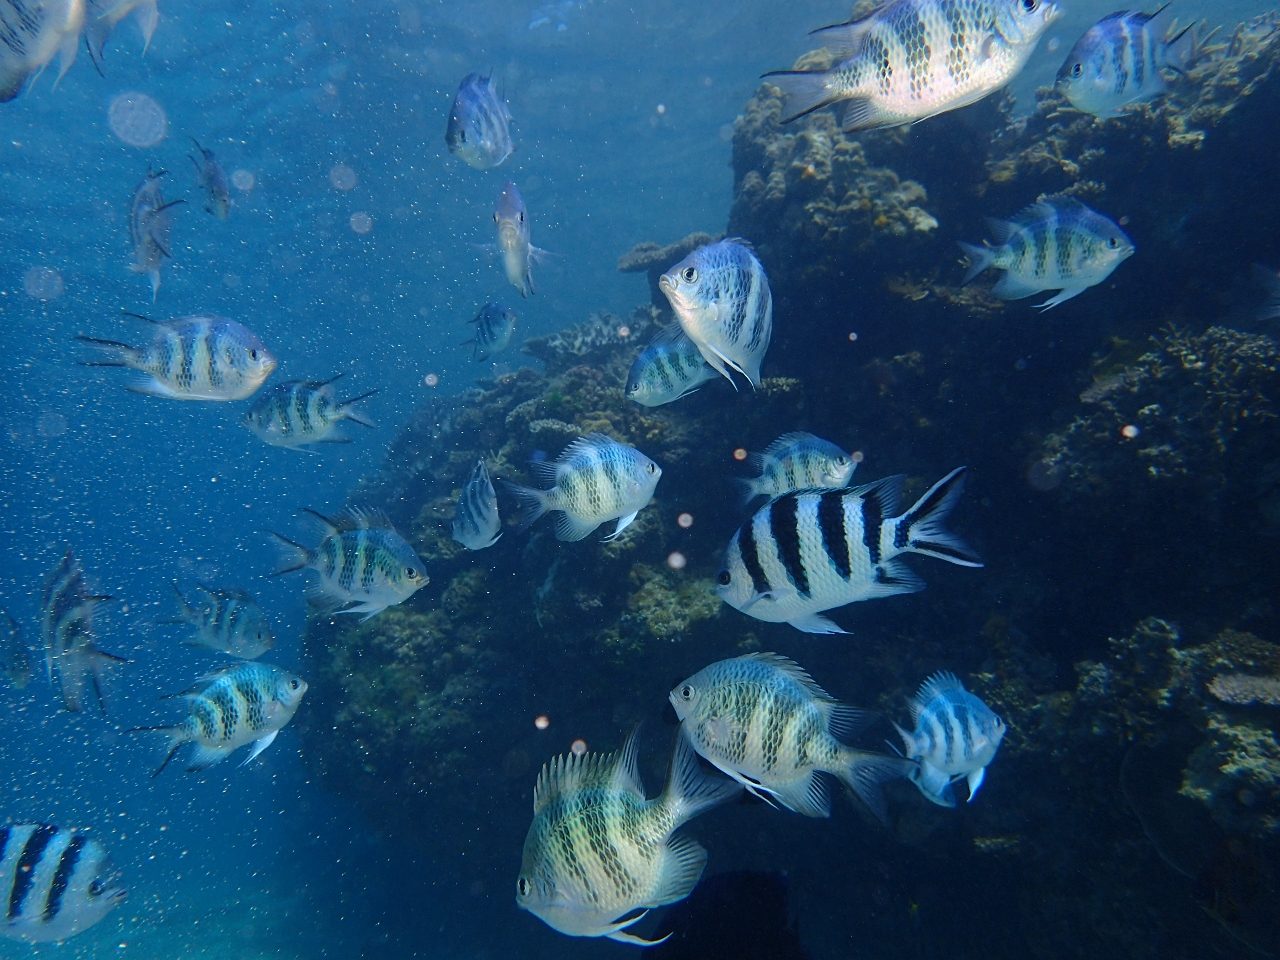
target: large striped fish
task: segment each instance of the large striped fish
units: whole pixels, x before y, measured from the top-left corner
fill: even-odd
[[[472,359],[478,361],[486,361],[509,348],[514,336],[517,320],[515,311],[498,302],[488,302],[470,322],[475,324],[475,335],[462,343],[473,345]]]
[[[542,768],[534,790],[534,816],[525,840],[517,889],[517,906],[533,913],[555,930],[571,936],[602,937],[646,947],[664,940],[648,941],[626,931],[652,908],[680,901],[693,891],[708,860],[705,849],[688,837],[674,835],[678,828],[697,814],[733,796],[739,788],[732,781],[708,779],[699,771],[696,756],[682,737],[678,739],[666,788],[660,797],[647,801],[638,771],[635,733],[617,754],[560,755]]]
[[[708,381],[717,379],[718,373],[704,360],[700,350],[677,325],[660,332],[636,358],[630,367],[624,391],[628,399],[648,407],[654,407],[675,401],[695,391]]]
[[[471,551],[489,548],[501,537],[502,533],[496,493],[485,462],[482,458],[476,464],[459,498],[452,524],[452,538]]]
[[[149,168],[145,178],[136,189],[131,199],[128,223],[130,240],[135,260],[129,267],[133,272],[144,273],[149,277],[155,303],[161,281],[160,271],[166,260],[172,258],[170,236],[172,207],[185,203],[184,199],[165,201],[159,180],[168,173],[164,170],[153,171]]]
[[[87,589],[83,572],[72,551],[68,549],[60,563],[45,579],[42,594],[42,638],[45,650],[47,671],[50,681],[58,680],[65,708],[73,713],[83,710],[86,683],[91,685],[101,711],[105,714],[106,705],[101,688],[102,671],[111,665],[126,662],[123,658],[98,649],[94,641],[92,618],[96,605],[114,598],[108,595],[94,594]]]
[[[17,97],[29,79],[39,75],[55,55],[60,55],[59,81],[75,60],[85,16],[85,0],[0,0],[0,102],[7,102]]]
[[[1045,30],[1060,15],[1060,8],[1050,0],[891,0],[866,17],[813,31],[815,35],[845,58],[828,71],[778,71],[764,75],[784,93],[783,118],[785,123],[832,103],[843,103],[842,126],[847,131],[890,127],[914,122],[977,102],[1006,85],[1021,71]]]
[[[333,385],[343,374],[339,374],[325,381],[294,380],[278,384],[258,397],[242,419],[242,424],[266,443],[290,449],[311,452],[307,446],[318,443],[347,443],[351,441],[338,429],[345,420],[369,428],[375,424],[354,408],[355,404],[376,394],[376,389],[342,400],[336,398]]]
[[[212,587],[197,583],[198,596],[185,595],[175,583],[173,587],[179,607],[179,622],[194,628],[194,633],[187,642],[203,646],[240,658],[250,660],[255,659],[274,646],[274,638],[269,619],[254,598],[240,588]]]
[[[778,436],[762,453],[748,455],[747,466],[759,472],[755,478],[739,478],[747,504],[762,494],[771,499],[786,493],[807,489],[838,489],[846,487],[858,464],[848,453],[829,441],[801,430]]]
[[[936,483],[906,512],[898,514],[904,477],[895,475],[851,490],[805,491],[782,496],[762,507],[735,533],[727,549],[725,563],[718,575],[716,591],[727,604],[760,621],[788,623],[805,633],[847,633],[821,613],[854,602],[919,591],[925,584],[902,562],[901,555],[915,552],[973,568],[983,563],[942,525],[961,495],[966,468],[960,466]]]
[[[63,941],[95,925],[127,898],[126,890],[119,885],[103,845],[80,831],[41,823],[20,823],[0,827],[0,937],[35,943]]]
[[[883,817],[879,783],[909,775],[916,765],[894,757],[870,753],[849,747],[840,739],[853,733],[864,721],[862,712],[841,704],[829,695],[795,662],[773,653],[753,653],[711,664],[676,686],[668,696],[686,737],[697,753],[756,796],[810,817],[829,817],[830,803],[824,773],[835,777]]]
[[[510,133],[511,116],[507,104],[498,92],[492,77],[471,73],[462,80],[450,110],[445,137],[449,151],[475,169],[490,169],[500,165],[513,153],[514,147]]]
[[[81,335],[76,338],[105,354],[110,359],[86,362],[87,366],[126,367],[144,374],[145,378],[126,387],[133,392],[179,400],[232,401],[252,396],[275,368],[277,360],[253,332],[235,321],[212,315],[196,315],[159,322],[136,314],[127,314],[152,324],[153,336],[148,344],[141,346]]]

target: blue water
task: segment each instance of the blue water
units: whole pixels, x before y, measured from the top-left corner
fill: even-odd
[[[157,695],[183,688],[218,660],[177,644],[179,632],[156,622],[171,614],[169,583],[193,578],[248,582],[273,614],[279,641],[269,660],[294,669],[324,651],[300,649],[306,613],[297,581],[262,579],[276,564],[266,530],[297,533],[296,508],[334,509],[381,462],[384,449],[416,408],[467,387],[480,369],[471,361],[466,322],[487,299],[500,298],[521,310],[523,337],[549,333],[603,309],[623,315],[649,298],[644,276],[618,274],[615,260],[635,243],[723,230],[731,198],[730,125],[766,70],[785,67],[806,50],[805,31],[848,13],[840,3],[742,1],[728,5],[597,0],[557,6],[553,21],[530,28],[537,2],[266,3],[161,0],[161,22],[146,56],[130,23],[115,33],[100,77],[84,54],[55,91],[52,71],[0,112],[0,531],[0,597],[31,638],[38,636],[40,580],[71,544],[97,588],[122,598],[100,617],[101,646],[133,661],[110,685],[111,720],[66,715],[41,677],[23,692],[0,687],[0,821],[39,820],[96,827],[124,872],[131,898],[115,915],[59,950],[0,942],[0,957],[441,957],[621,955],[622,947],[561,939],[509,905],[510,876],[468,876],[467,864],[413,862],[308,771],[293,730],[244,770],[231,761],[200,777],[149,775],[163,752],[158,742],[118,731],[174,716]],[[167,403],[126,393],[116,373],[79,367],[75,333],[128,339],[141,331],[122,309],[165,317],[210,310],[249,324],[283,361],[275,380],[345,374],[349,392],[381,391],[364,406],[378,428],[313,457],[262,445],[219,405]],[[518,153],[498,171],[472,171],[447,155],[442,135],[452,94],[465,72],[494,70],[517,118]],[[169,168],[168,195],[193,198],[175,217],[173,258],[154,306],[144,277],[128,272],[127,201],[149,164]],[[518,181],[532,216],[534,242],[560,256],[535,270],[539,296],[523,304],[476,245],[492,243],[491,207],[505,178]],[[233,189],[234,211],[225,224],[200,212],[190,180],[188,135],[215,151],[228,170],[252,174],[253,189]],[[169,137],[152,149],[131,148],[112,135],[106,115],[113,96],[134,89],[152,96],[168,114]],[[1064,49],[1114,1],[1073,2],[1017,85],[1023,101],[1058,68]],[[1269,8],[1265,2],[1178,2],[1177,15],[1230,22]],[[749,865],[755,821],[734,809],[718,835],[741,823],[742,847],[721,853],[723,865]],[[65,291],[46,302],[23,288],[32,267],[57,270]],[[798,843],[821,843],[823,823],[775,823]],[[808,873],[792,896],[834,896]],[[339,164],[355,173],[355,187],[339,191],[330,179]],[[849,941],[833,938],[830,956],[848,955]],[[372,220],[367,235],[351,228],[358,213]],[[518,843],[525,821],[501,824]]]

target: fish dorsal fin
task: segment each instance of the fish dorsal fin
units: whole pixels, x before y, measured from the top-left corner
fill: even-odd
[[[347,524],[347,529],[380,529],[389,530],[394,529],[393,525],[385,512],[378,508],[349,507],[345,513],[344,519]]]
[[[589,788],[613,788],[630,790],[644,797],[637,766],[636,733],[634,730],[620,751],[612,753],[563,754],[554,758],[543,766],[536,783],[534,793],[534,814],[539,813],[555,800]]]
[[[761,455],[767,459],[780,460],[794,448],[800,445],[820,444],[825,442],[814,435],[803,431],[795,431],[781,435],[767,446]]]
[[[853,488],[852,492],[857,496],[864,499],[874,496],[880,501],[882,517],[888,519],[898,516],[901,510],[902,491],[905,481],[904,475],[893,475],[870,483]]]
[[[911,705],[911,710],[914,721],[918,721],[924,706],[935,698],[951,692],[964,692],[965,688],[961,680],[954,674],[949,671],[938,671],[922,682]]]
[[[649,342],[648,348],[661,347],[669,347],[676,350],[684,342],[692,343],[677,322],[676,323],[666,326],[660,327],[656,333]]]
[[[744,659],[749,659],[767,665],[783,674],[800,685],[817,700],[828,702],[835,702],[834,698],[829,694],[810,676],[806,670],[793,660],[779,654],[768,652],[759,652],[745,655]]]
[[[557,469],[567,465],[575,458],[618,442],[604,433],[593,432],[583,437],[578,437],[565,448],[555,462]]]

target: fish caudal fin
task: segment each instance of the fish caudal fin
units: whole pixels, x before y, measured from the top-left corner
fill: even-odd
[[[830,71],[776,71],[764,75],[763,79],[777,87],[783,95],[781,122],[788,123],[833,103],[842,98],[831,82]]]
[[[843,756],[844,766],[836,772],[840,779],[868,808],[882,823],[887,822],[887,811],[882,785],[893,780],[911,778],[920,767],[915,761],[893,756],[877,754],[858,750],[850,750]]]
[[[69,712],[78,713],[83,711],[86,687],[92,689],[101,714],[107,715],[107,704],[102,691],[102,679],[106,668],[128,662],[126,658],[111,654],[91,646],[72,652],[64,653],[58,658],[57,665],[64,706]]]
[[[355,423],[368,428],[375,428],[376,424],[354,408],[354,404],[376,395],[379,391],[375,389],[340,402],[340,408],[343,419],[349,420]]]
[[[994,261],[994,253],[990,247],[977,245],[958,240],[958,245],[967,257],[969,264],[964,277],[962,283],[967,284],[985,270],[992,266]]]
[[[521,508],[516,518],[517,528],[522,531],[527,529],[551,509],[548,496],[550,492],[517,484],[507,480],[500,480],[520,501]],[[587,530],[582,534],[583,538],[591,530]]]
[[[137,349],[131,345],[112,340],[96,338],[78,334],[75,339],[80,342],[85,343],[102,353],[106,359],[95,361],[82,361],[81,364],[85,366],[116,367],[128,367],[133,365],[137,357]]]
[[[661,801],[670,813],[674,821],[678,825],[711,808],[736,796],[742,787],[733,780],[707,775],[701,769],[697,755],[682,732],[677,738],[667,784]]]
[[[967,467],[958,467],[932,486],[907,512],[888,525],[892,541],[881,546],[888,552],[912,552],[931,556],[966,567],[980,567],[984,564],[962,540],[945,529],[944,522],[955,506],[963,490]]]
[[[271,573],[269,576],[275,577],[305,569],[313,564],[314,554],[312,550],[274,531],[270,531],[271,536],[275,538],[280,549],[282,566]]]
[[[126,732],[133,733],[154,732],[163,733],[169,736],[170,740],[166,754],[159,766],[150,774],[154,778],[159,776],[172,760],[181,746],[189,740],[184,728],[180,724],[171,726],[150,726],[129,728]]]

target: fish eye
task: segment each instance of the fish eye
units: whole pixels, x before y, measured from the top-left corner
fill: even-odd
[[[414,580],[418,579],[419,575],[418,571],[414,568],[410,567],[406,567],[405,574],[408,579]]]
[[[250,349],[249,354],[251,360],[256,361],[259,359],[259,352],[255,349]]]
[[[95,897],[100,896],[104,890],[104,883],[99,879],[94,879],[89,886],[89,894]]]
[[[1040,0],[1022,0],[1023,9],[1028,13],[1034,13],[1040,5]]]
[[[1119,239],[1115,237],[1108,237],[1107,244],[1110,249],[1117,249],[1120,244]]]
[[[722,569],[718,575],[717,580],[718,584],[722,586],[728,586],[731,581],[731,573],[726,569]]]
[[[532,885],[526,877],[519,877],[517,884],[518,895],[522,897],[526,897],[530,895],[532,891]]]
[[[698,272],[696,268],[690,266],[681,271],[681,278],[688,283],[694,283],[698,277]]]
[[[657,468],[656,463],[650,462],[647,466],[647,470],[649,474],[653,474]]]
[[[1082,76],[1083,68],[1081,63],[1077,62],[1072,67],[1070,72],[1073,78],[1078,78]]]
[[[694,693],[693,686],[686,684],[680,688],[679,695],[681,699],[686,701],[691,700]]]
[[[290,689],[294,690],[298,690],[300,686],[300,680],[297,678],[292,678],[289,683]]]
[[[525,219],[525,211],[520,211],[518,215],[520,223],[524,223]]]

